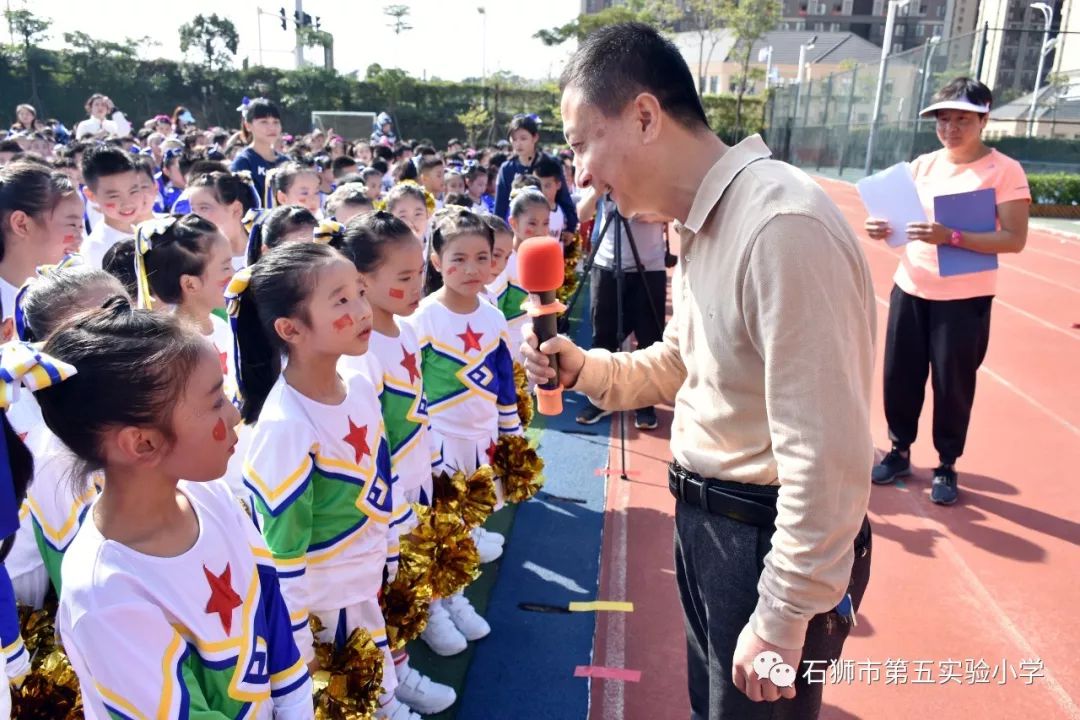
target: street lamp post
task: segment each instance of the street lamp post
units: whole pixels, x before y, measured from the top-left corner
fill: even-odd
[[[907,6],[911,0],[889,0],[884,33],[874,105],[867,145],[867,150],[864,168],[864,174],[869,175],[872,169],[872,161],[879,116],[882,104],[888,56],[891,50],[896,16],[899,8]]]
[[[807,51],[815,48],[817,36],[816,34],[810,37],[808,42],[801,44],[799,50],[799,65],[797,71],[796,84],[797,82],[795,112],[794,118],[797,122],[799,119],[803,81],[805,76],[806,56]]]
[[[1038,98],[1044,66],[1045,58],[1053,45],[1048,36],[1052,25],[1053,15],[1053,8],[1044,2],[1033,2],[1029,6],[1042,12],[1044,19],[1044,31],[1040,48],[1037,69],[1027,130],[1027,137],[1032,138],[1034,134]]]
[[[486,87],[486,9],[483,5],[477,8],[477,12],[481,15],[482,21],[482,87]]]
[[[763,61],[766,62],[765,81],[765,89],[768,91],[772,66],[773,47],[770,45],[759,50],[758,59],[759,63]]]
[[[917,129],[922,118],[918,114],[926,98],[928,79],[930,67],[937,44],[941,41],[941,36],[936,35],[930,38],[925,48],[920,91],[920,94],[913,110],[916,114],[915,123]]]

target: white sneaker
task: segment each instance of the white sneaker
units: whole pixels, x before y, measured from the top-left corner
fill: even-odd
[[[475,540],[480,562],[482,564],[486,564],[494,561],[501,557],[503,553],[503,547],[493,542],[488,541],[486,538],[480,538]]]
[[[415,711],[424,715],[435,714],[443,711],[450,707],[456,700],[456,692],[450,686],[438,683],[423,675],[406,664],[399,667],[398,685],[395,691],[396,697]]]
[[[492,629],[485,619],[478,614],[470,602],[462,593],[458,594],[444,601],[446,605],[453,623],[465,638],[470,641],[478,640],[488,635]]]
[[[377,709],[375,715],[379,720],[423,720],[421,716],[412,711],[408,706],[397,699],[393,698],[385,705]]]
[[[462,653],[467,647],[467,641],[465,637],[452,620],[448,610],[444,605],[446,601],[440,600],[431,603],[428,624],[420,636],[435,654],[446,657]]]
[[[505,545],[505,536],[497,532],[489,531],[482,527],[475,528],[473,537],[478,541],[482,540],[491,543],[501,546]]]

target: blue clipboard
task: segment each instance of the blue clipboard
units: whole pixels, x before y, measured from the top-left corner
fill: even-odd
[[[963,232],[992,232],[996,230],[997,222],[996,199],[995,191],[991,188],[968,192],[934,197],[935,220],[938,224]],[[978,252],[949,245],[938,245],[939,274],[944,277],[994,270],[998,268],[998,254]]]

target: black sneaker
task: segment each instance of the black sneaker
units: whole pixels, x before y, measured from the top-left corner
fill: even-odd
[[[957,474],[952,465],[940,465],[934,472],[930,499],[933,503],[941,505],[952,505],[958,500]]]
[[[872,468],[871,479],[874,484],[883,485],[893,483],[897,478],[911,475],[910,458],[910,453],[905,453],[894,447],[882,460]]]
[[[648,430],[657,429],[658,423],[655,408],[651,407],[642,408],[635,410],[635,428],[642,430]]]
[[[590,402],[586,401],[586,405],[576,418],[577,423],[585,425],[592,425],[600,421],[601,419],[610,415],[612,411],[603,410],[597,407]]]

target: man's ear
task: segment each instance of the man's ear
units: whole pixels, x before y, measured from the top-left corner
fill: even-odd
[[[662,115],[660,103],[656,96],[650,93],[640,93],[635,99],[632,105],[635,116],[634,119],[635,123],[640,129],[642,144],[652,144],[658,140],[662,122]]]

